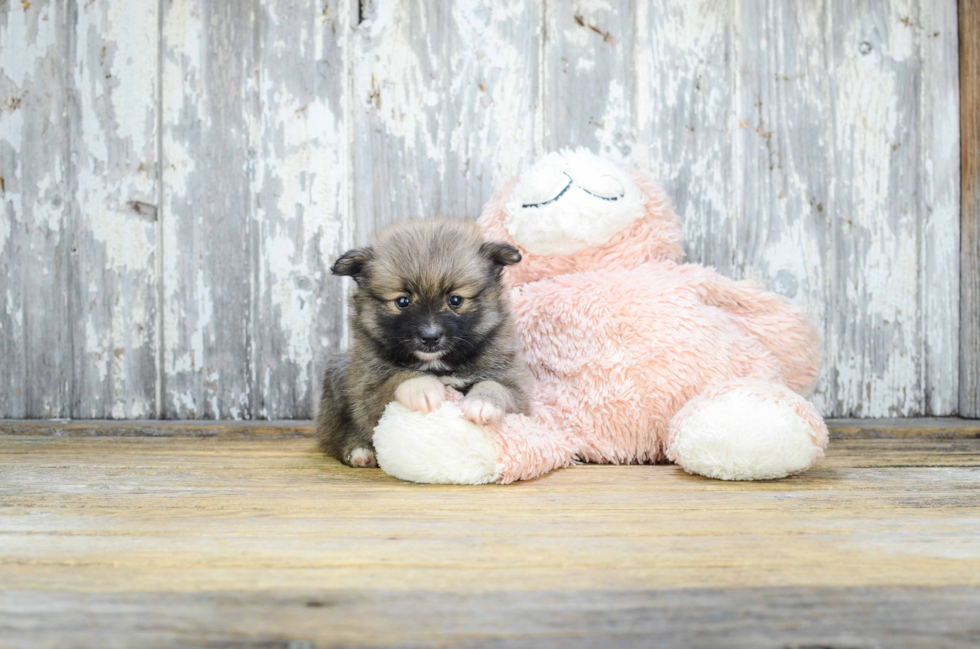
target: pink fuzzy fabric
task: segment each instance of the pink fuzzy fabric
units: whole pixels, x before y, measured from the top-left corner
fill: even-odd
[[[816,446],[826,446],[826,426],[811,404],[789,390],[802,390],[812,383],[818,371],[816,331],[801,313],[784,299],[749,282],[733,281],[702,265],[681,264],[680,223],[664,193],[647,179],[630,172],[645,196],[644,215],[605,244],[567,255],[535,255],[522,249],[523,262],[506,270],[527,361],[537,381],[535,409],[533,416],[508,416],[496,433],[494,442],[503,468],[499,483],[529,479],[577,461],[623,464],[665,461],[672,430],[677,430],[687,413],[736,385],[790,403],[812,427]],[[479,222],[488,238],[516,244],[503,224],[509,188],[487,206]]]

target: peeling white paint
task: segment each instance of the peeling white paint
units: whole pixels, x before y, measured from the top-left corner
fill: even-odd
[[[52,5],[41,6],[29,15],[28,9],[19,3],[11,3],[6,12],[6,25],[0,25],[0,38],[4,51],[10,53],[2,58],[2,74],[14,87],[23,87],[36,71],[36,61],[47,54],[58,40],[57,26]]]
[[[374,14],[366,27],[366,40],[371,44],[364,54],[372,59],[371,67],[384,72],[383,76],[376,74],[369,78],[365,75],[355,79],[355,86],[360,92],[365,109],[374,111],[386,135],[402,138],[405,149],[438,165],[443,163],[437,132],[429,133],[416,128],[416,119],[438,105],[443,98],[438,89],[438,82],[444,73],[438,52],[427,51],[425,62],[415,49],[404,47],[416,39],[417,34],[437,30],[428,5],[397,0],[382,0],[374,5]]]
[[[0,217],[0,252],[4,249],[9,238],[10,238],[12,230],[12,219],[5,214],[1,214]]]
[[[866,37],[863,25],[854,24],[844,39],[853,46],[835,72],[835,148],[841,152],[837,196],[847,199],[847,213],[838,212],[844,220],[841,263],[852,268],[837,306],[854,313],[835,335],[836,402],[841,410],[866,416],[904,416],[921,410],[922,389],[917,380],[919,356],[915,341],[920,335],[917,319],[919,306],[916,215],[907,212],[915,207],[901,203],[896,197],[903,187],[896,186],[893,174],[913,171],[896,168],[893,162],[897,148],[908,143],[901,135],[908,124],[899,124],[906,107],[899,105],[898,80],[904,55],[894,60],[889,53],[910,47],[902,41],[904,30],[893,24],[887,45],[881,45],[864,54],[856,44]],[[840,353],[852,347],[855,353]]]
[[[922,26],[918,21],[916,15],[919,3],[914,4],[906,0],[890,0],[887,10],[887,38],[883,46],[883,51],[888,58],[898,62],[903,62],[914,56],[916,52],[916,41],[922,30]]]
[[[76,245],[81,263],[76,271],[79,293],[91,299],[80,299],[78,319],[84,323],[86,346],[96,372],[76,367],[73,388],[82,411],[75,416],[106,417],[147,417],[156,409],[148,404],[155,400],[155,367],[145,367],[145,358],[155,358],[154,317],[157,280],[155,269],[156,175],[156,55],[158,32],[156,5],[98,0],[79,7],[76,27],[74,80],[77,112],[73,125]]]
[[[9,3],[0,36],[0,153],[5,186],[0,202],[0,250],[28,263],[30,275],[59,293],[72,291],[73,313],[40,314],[16,285],[0,283],[6,301],[0,331],[14,339],[42,327],[48,348],[70,338],[56,327],[71,326],[86,362],[36,399],[36,412],[62,414],[70,381],[85,416],[140,417],[154,413],[153,366],[162,358],[164,412],[186,416],[289,416],[313,401],[320,359],[342,339],[342,283],[328,275],[329,262],[342,248],[395,218],[436,215],[470,217],[541,148],[583,144],[648,171],[669,190],[685,220],[685,245],[692,258],[767,284],[804,308],[823,330],[825,369],[813,397],[827,415],[949,414],[957,407],[958,105],[956,94],[956,3],[898,0],[857,12],[841,3],[721,3],[704,0],[626,4],[597,0],[572,3],[383,0],[365,5],[368,20],[353,27],[348,3],[303,1],[288,11],[272,0],[263,0],[238,13],[212,0],[168,0],[160,34],[154,4],[97,0],[77,6],[77,22],[67,21],[56,3]],[[221,213],[221,190],[201,179],[244,177],[251,187],[233,214]],[[59,158],[69,144],[53,141],[47,154],[23,134],[42,125],[55,137],[71,122],[71,166]],[[228,86],[227,66],[209,79],[217,55],[259,66]],[[223,224],[246,242],[226,259],[212,257]],[[163,104],[157,105],[157,41],[163,37]],[[48,76],[69,81],[72,102],[49,90]],[[80,248],[70,276],[60,264],[69,241]],[[75,68],[60,71],[70,22]],[[213,151],[213,145],[247,153],[233,163]],[[234,38],[246,45],[231,53],[213,49]],[[13,376],[23,360],[0,360]],[[162,206],[155,181],[163,164]]]
[[[956,411],[960,383],[959,364],[959,327],[960,297],[958,284],[960,239],[960,185],[958,25],[957,5],[951,2],[931,2],[921,4],[919,18],[921,25],[918,41],[922,88],[919,98],[920,131],[921,135],[920,158],[923,162],[919,213],[926,221],[922,229],[921,254],[924,278],[921,289],[923,293],[921,346],[923,358],[919,374],[925,391],[926,414],[942,414]]]
[[[449,97],[475,96],[475,105],[458,118],[449,138],[450,155],[469,161],[472,169],[487,169],[495,185],[482,181],[495,191],[517,174],[533,149],[534,127],[529,116],[536,70],[531,66],[526,51],[522,50],[511,34],[527,23],[529,5],[522,0],[503,0],[490,4],[479,2],[455,2],[452,7],[453,24],[456,29],[458,42],[469,44],[467,48],[453,57],[455,71],[450,80]],[[483,205],[476,204],[470,214],[475,216]],[[478,155],[485,156],[485,160],[472,159]]]
[[[4,24],[0,24],[0,212],[0,267],[0,292],[6,296],[6,309],[0,313],[0,326],[8,343],[0,359],[0,417],[64,417],[70,414],[72,352],[66,331],[70,317],[66,292],[69,270],[66,257],[71,236],[66,227],[70,204],[66,113],[67,91],[63,85],[67,66],[63,56],[64,6],[57,3],[11,3],[2,10]]]
[[[134,216],[132,211],[122,212],[108,209],[103,205],[95,205],[89,215],[89,226],[96,241],[105,244],[105,250],[110,268],[117,271],[124,271],[128,269],[147,271],[152,270],[153,255],[155,250],[154,233],[152,226]]]
[[[89,361],[95,368],[101,381],[105,380],[108,374],[108,360],[104,343],[99,331],[91,320],[87,320],[85,328],[85,350]],[[94,398],[99,398],[97,394]]]

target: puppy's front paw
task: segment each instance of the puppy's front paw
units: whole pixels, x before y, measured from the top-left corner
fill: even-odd
[[[400,384],[395,391],[395,400],[410,410],[426,413],[436,410],[442,403],[445,397],[446,388],[443,383],[433,376],[424,376],[408,380]]]
[[[494,403],[477,398],[466,398],[462,403],[460,407],[466,419],[478,425],[495,424],[499,422],[505,414],[504,409]]]
[[[375,452],[369,448],[363,447],[358,447],[351,450],[346,456],[348,465],[357,468],[372,468],[377,467]]]

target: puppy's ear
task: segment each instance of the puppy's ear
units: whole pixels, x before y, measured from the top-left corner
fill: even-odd
[[[352,249],[340,256],[334,263],[331,268],[332,274],[340,276],[348,276],[353,278],[360,286],[364,280],[367,262],[371,259],[371,248]]]
[[[495,264],[501,267],[509,266],[520,262],[522,258],[520,251],[515,247],[505,243],[495,242],[488,242],[481,245],[480,252]]]

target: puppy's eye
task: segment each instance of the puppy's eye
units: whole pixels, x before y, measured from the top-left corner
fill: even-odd
[[[396,306],[400,309],[404,309],[408,307],[411,303],[411,299],[406,296],[400,296],[394,300]]]
[[[457,309],[463,304],[464,298],[458,295],[451,295],[447,301],[450,307],[454,309]]]

